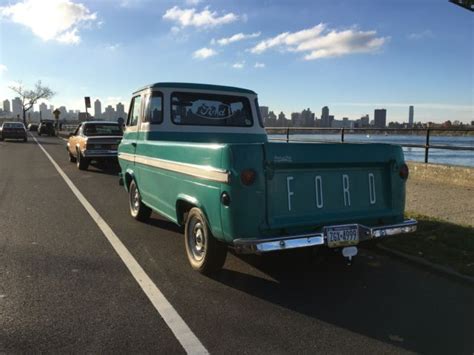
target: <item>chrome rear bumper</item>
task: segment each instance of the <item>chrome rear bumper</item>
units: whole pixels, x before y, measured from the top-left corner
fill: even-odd
[[[254,253],[258,254],[275,251],[316,246],[323,245],[327,245],[325,231],[299,235],[294,235],[261,239],[234,239],[233,244],[236,251],[240,253]],[[358,224],[359,232],[359,242],[372,239],[376,239],[401,234],[415,232],[417,228],[417,221],[413,219],[408,219],[399,224],[370,227]]]
[[[82,151],[83,156],[87,158],[113,158],[113,157],[117,158],[117,150],[86,150]]]

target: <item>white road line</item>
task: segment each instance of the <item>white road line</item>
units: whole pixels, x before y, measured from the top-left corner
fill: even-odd
[[[110,227],[73,183],[36,138],[32,137],[50,161],[83,206],[90,215],[117,253],[158,312],[166,323],[182,346],[188,354],[208,354],[207,350],[158,288]]]

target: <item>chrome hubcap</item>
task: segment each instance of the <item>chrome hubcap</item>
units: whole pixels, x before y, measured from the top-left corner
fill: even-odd
[[[130,196],[130,201],[132,210],[136,213],[138,211],[139,207],[140,198],[138,190],[136,187],[137,186],[133,186]]]
[[[190,223],[188,237],[188,244],[195,260],[202,260],[205,255],[205,242],[206,244],[204,227],[201,222],[194,220],[193,223]]]

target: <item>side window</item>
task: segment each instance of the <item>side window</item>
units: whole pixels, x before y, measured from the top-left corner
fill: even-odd
[[[153,92],[148,101],[146,113],[145,118],[145,122],[149,122],[152,124],[158,124],[162,123],[163,119],[163,95],[159,92]]]
[[[127,126],[136,126],[138,122],[140,116],[141,102],[141,96],[137,96],[132,99],[131,105],[129,111],[129,116],[127,122]]]

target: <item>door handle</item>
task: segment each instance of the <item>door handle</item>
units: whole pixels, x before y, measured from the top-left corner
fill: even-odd
[[[138,146],[137,145],[137,143],[134,142],[130,144],[133,146],[134,147]]]

